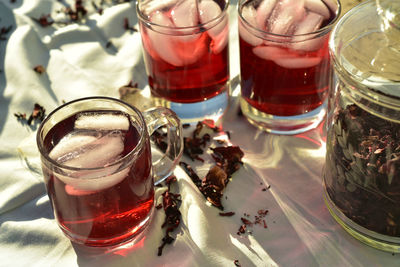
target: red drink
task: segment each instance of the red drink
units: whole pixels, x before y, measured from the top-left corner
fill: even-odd
[[[212,98],[219,94],[226,89],[225,85],[229,79],[228,50],[227,46],[220,52],[215,54],[208,48],[213,46],[213,41],[207,33],[203,32],[201,37],[190,45],[177,42],[177,46],[179,46],[189,54],[194,47],[200,47],[205,50],[201,57],[195,62],[189,65],[175,66],[165,61],[158,56],[147,40],[146,29],[143,34],[144,44],[144,56],[147,67],[150,70],[148,74],[149,84],[153,96],[163,98],[172,102],[185,103],[192,103],[201,101]]]
[[[46,135],[44,142],[44,148],[52,159],[66,166],[81,168],[80,171],[73,171],[63,175],[58,172],[50,170],[44,165],[43,169],[48,193],[52,203],[56,218],[62,230],[72,239],[80,243],[93,246],[107,246],[117,244],[130,239],[136,234],[140,232],[150,217],[153,206],[154,196],[153,179],[151,171],[151,162],[150,145],[147,138],[144,143],[139,144],[141,135],[126,113],[111,111],[95,112],[99,115],[114,116],[108,121],[114,128],[117,120],[121,120],[123,127],[114,129],[106,125],[97,130],[100,124],[89,125],[83,118],[92,116],[92,112],[81,112],[64,119],[53,127]],[[134,150],[139,145],[137,154],[127,162],[124,157]],[[88,175],[99,178],[88,179]],[[83,168],[98,168],[89,170]],[[77,149],[70,149],[75,145]],[[98,122],[104,117],[100,116]]]
[[[144,58],[152,95],[176,103],[195,103],[210,99],[226,91],[226,85],[229,79],[229,64],[228,43],[229,35],[225,1],[203,1],[199,2],[187,0],[165,8],[161,0],[159,3],[160,7],[156,10],[143,7],[138,12],[141,19],[140,28],[144,50]]]
[[[243,113],[250,122],[269,132],[281,134],[297,134],[316,127],[323,120],[325,113],[325,105],[332,72],[328,50],[329,35],[335,21],[338,17],[340,10],[340,2],[332,0],[316,0],[308,1],[286,0],[240,0],[239,7],[239,23],[241,78],[241,97],[240,102]]]
[[[240,37],[241,82],[241,92],[242,96],[250,105],[263,112],[268,114],[280,116],[290,116],[302,114],[309,112],[321,106],[327,97],[327,93],[330,77],[330,61],[328,53],[328,39],[325,39],[324,43],[318,50],[309,52],[300,52],[291,50],[288,48],[282,48],[282,52],[289,54],[294,58],[302,58],[319,59],[319,63],[310,67],[288,68],[278,65],[275,61],[263,59],[253,53],[253,47]],[[281,80],[279,77],[285,77]]]

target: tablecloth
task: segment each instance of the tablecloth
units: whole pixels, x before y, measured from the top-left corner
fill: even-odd
[[[400,264],[400,256],[376,250],[361,243],[346,233],[331,217],[323,201],[322,171],[325,155],[324,122],[315,130],[295,136],[282,136],[267,134],[250,125],[237,111],[238,76],[239,72],[236,1],[230,2],[230,59],[233,94],[227,111],[221,122],[223,129],[231,133],[230,142],[244,150],[243,166],[235,173],[224,192],[223,203],[226,211],[236,212],[232,217],[222,217],[214,206],[210,206],[182,169],[178,167],[175,172],[182,201],[181,205],[182,221],[173,234],[175,241],[165,247],[161,256],[156,255],[164,233],[161,227],[165,215],[157,209],[146,233],[146,237],[133,246],[107,253],[103,253],[74,245],[62,234],[55,220],[42,178],[35,138],[38,122],[29,125],[17,120],[15,114],[31,113],[34,103],[42,105],[48,113],[63,102],[86,96],[97,95],[119,97],[118,89],[132,81],[145,90],[148,86],[144,68],[134,2],[103,0],[83,1],[89,13],[75,21],[65,11],[68,6],[75,8],[74,1],[36,0],[0,0],[0,228],[0,266],[234,266],[238,263],[242,266],[395,266]],[[267,209],[266,226],[252,225],[245,234],[238,235],[242,217],[253,218],[260,209]],[[192,163],[200,176],[204,176],[213,161],[206,156],[205,164]],[[161,194],[165,188],[157,188],[155,200],[160,201]],[[33,70],[42,65],[44,72]]]

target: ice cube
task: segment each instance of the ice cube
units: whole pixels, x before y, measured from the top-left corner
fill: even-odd
[[[174,27],[174,25],[170,18],[163,12],[159,11],[155,11],[157,12],[152,13],[150,17],[150,21],[153,23],[163,26],[168,27]]]
[[[229,29],[227,23],[224,29],[218,36],[214,37],[212,42],[210,46],[213,53],[216,54],[220,53],[227,45],[229,40]]]
[[[323,18],[328,19],[329,19],[330,15],[330,13],[329,9],[322,0],[305,0],[305,2],[304,4],[306,9],[307,9],[312,12],[314,12],[322,16]]]
[[[263,43],[262,39],[257,37],[252,33],[247,30],[248,26],[244,24],[247,23],[241,20],[243,19],[239,18],[239,34],[242,39],[248,43],[253,46],[257,46]],[[242,16],[248,23],[254,27],[257,27],[256,15],[257,13],[254,7],[250,5],[246,5],[242,7]]]
[[[192,64],[199,60],[201,56],[202,56],[209,51],[208,50],[207,37],[205,33],[201,33],[199,39],[191,41],[185,40],[184,42],[180,42],[181,39],[179,37],[174,43],[174,52],[184,65]],[[175,37],[171,37],[171,39],[173,38],[177,38]]]
[[[276,4],[277,0],[263,0],[259,6],[258,5],[256,19],[258,27],[263,30],[265,30],[267,24],[267,20],[270,16]]]
[[[62,163],[66,166],[78,168],[97,168],[105,166],[111,164],[120,157],[124,149],[124,138],[122,134],[117,132],[110,132],[104,136],[97,139],[93,142],[82,147],[80,147],[78,151],[74,151],[73,156],[67,159]]]
[[[146,1],[142,1],[141,4],[141,10],[144,12],[141,12],[147,16],[150,16],[153,12],[160,11],[161,11],[173,6],[178,5],[179,1],[180,2],[184,0],[166,0],[160,1],[148,0]]]
[[[77,130],[79,131],[73,132],[61,139],[59,143],[53,148],[49,154],[50,157],[65,166],[80,168],[84,170],[69,170],[65,169],[62,173],[55,173],[55,176],[66,184],[65,188],[68,193],[74,195],[79,195],[90,194],[96,191],[113,186],[123,180],[128,175],[129,167],[119,171],[123,163],[115,163],[121,157],[124,149],[124,135],[119,131],[111,131],[104,135],[95,136],[90,134],[92,130],[87,131]],[[97,168],[91,170],[88,168]]]
[[[89,112],[90,113],[85,113],[79,116],[75,122],[75,129],[82,129],[103,130],[129,130],[129,120],[125,115],[95,113]]]
[[[303,68],[311,67],[316,65],[320,63],[321,58],[317,57],[299,57],[299,55],[290,51],[286,49],[274,46],[261,46],[253,48],[253,53],[262,59],[274,61],[279,66],[290,69]]]
[[[296,24],[302,20],[305,14],[304,4],[304,0],[298,0],[294,1],[290,0],[283,0],[278,3],[274,9],[270,19],[268,21],[268,28],[271,33],[282,35],[289,35],[293,34]]]
[[[323,17],[319,13],[309,12],[302,21],[298,24],[294,35],[299,35],[303,34],[312,33],[318,30],[320,27],[323,21]]]
[[[78,168],[100,168],[95,170],[65,170],[62,174],[58,173],[54,175],[66,184],[66,190],[71,194],[88,194],[94,191],[109,187],[121,181],[127,173],[123,171],[116,172],[120,167],[121,164],[109,165],[119,158],[124,149],[123,136],[117,132],[113,131],[99,138],[81,131],[77,131],[65,136],[52,150],[48,155],[53,159],[66,166]]]
[[[204,0],[199,3],[199,12],[200,22],[203,24],[207,23],[220,16],[221,12],[222,12],[220,6],[215,2],[211,0]],[[213,38],[216,38],[225,28],[228,23],[228,21],[227,17],[222,18],[224,19],[218,21],[216,25],[213,25],[213,27],[207,30],[208,34]]]
[[[217,20],[213,21],[212,20],[217,18],[221,15],[222,11],[219,5],[215,2],[211,0],[204,0],[199,3],[199,12],[200,22],[203,24],[210,23],[206,27],[212,26],[207,29],[207,33],[213,40],[211,44],[211,49],[214,54],[218,54],[225,48],[228,43],[229,36],[228,23],[228,17],[226,16]]]
[[[316,34],[308,37],[300,36],[296,36],[292,39],[293,43],[291,44],[291,48],[296,50],[307,51],[314,51],[319,49],[323,44],[328,36],[321,36]],[[322,16],[318,14],[313,12],[309,12],[303,21],[299,23],[295,32],[295,35],[300,35],[314,32],[318,30],[322,24],[323,18]],[[312,37],[311,39],[305,40],[305,39]]]
[[[176,27],[191,27],[197,25],[198,25],[199,19],[197,3],[197,0],[185,0],[181,2],[171,10],[171,16],[172,20]]]
[[[63,175],[57,174],[56,177],[65,183],[65,189],[68,194],[78,196],[92,194],[104,189],[111,187],[121,182],[125,178],[129,175],[130,168],[129,167],[119,170],[122,164],[120,164],[106,168],[94,171],[78,171],[70,173],[70,176]]]
[[[160,58],[172,65],[176,66],[180,66],[184,65],[184,61],[176,54],[175,50],[175,46],[173,41],[172,36],[167,33],[161,33],[157,32],[150,28],[147,32],[152,46]],[[174,25],[170,19],[163,13],[158,11],[151,15],[151,22],[158,24],[163,26],[174,27]]]
[[[267,60],[271,60],[273,61],[280,58],[284,58],[293,57],[293,55],[288,50],[275,46],[259,46],[253,48],[253,53],[257,56],[263,59]]]
[[[96,141],[97,139],[95,136],[82,134],[70,133],[62,138],[56,146],[50,151],[49,156],[52,159],[60,163],[63,163],[63,161],[68,160],[69,157],[73,157],[73,154],[79,153],[80,148],[84,147]]]
[[[172,21],[176,27],[193,27],[199,24],[199,16],[198,5],[197,0],[183,0],[176,6],[170,11]],[[181,33],[184,35],[173,37],[181,42],[188,42],[196,40],[202,35],[200,33],[196,33],[196,29],[184,29],[186,30],[181,29]]]
[[[308,68],[317,65],[321,62],[321,58],[319,57],[298,57],[296,58],[279,58],[274,60],[275,63],[280,66],[289,69]]]

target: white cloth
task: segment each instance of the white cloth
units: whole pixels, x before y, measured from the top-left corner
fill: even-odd
[[[49,0],[18,0],[14,3],[9,0],[0,0],[0,28],[12,25],[12,30],[0,44],[0,175],[0,266],[224,266],[233,266],[236,259],[243,266],[392,266],[399,263],[399,256],[379,251],[364,245],[347,234],[331,217],[323,201],[322,170],[324,155],[323,125],[314,131],[296,136],[277,136],[264,133],[257,130],[236,113],[237,99],[233,97],[228,111],[222,122],[224,129],[230,131],[232,144],[240,146],[245,154],[243,167],[235,174],[224,192],[223,203],[226,211],[232,211],[236,213],[233,217],[220,217],[217,209],[208,205],[194,185],[179,167],[176,172],[183,201],[181,206],[182,220],[180,227],[174,232],[175,242],[165,247],[162,256],[157,256],[157,249],[165,232],[161,227],[164,218],[163,211],[156,211],[146,234],[146,238],[132,248],[101,255],[90,253],[81,248],[74,247],[57,226],[44,186],[35,140],[37,125],[29,127],[17,121],[13,113],[21,112],[29,114],[36,102],[44,106],[48,113],[64,101],[91,95],[103,95],[118,97],[118,88],[132,81],[137,82],[140,88],[146,87],[147,83],[141,51],[140,33],[124,30],[123,23],[125,16],[137,29],[137,21],[134,2],[112,5],[105,9],[103,15],[91,11],[86,22],[73,24],[63,27],[55,25],[44,28],[32,20],[46,14],[55,14],[63,1]],[[230,4],[230,31],[231,77],[237,77],[239,70],[236,5],[236,0]],[[252,234],[236,235],[245,212],[253,219],[259,209],[269,209],[269,214],[265,218],[268,228],[257,225],[251,227]],[[201,177],[213,162],[209,158],[204,165],[194,164]],[[37,65],[45,66],[46,72],[40,75],[32,70]],[[162,189],[157,189],[156,195],[159,202]],[[107,41],[112,41],[113,47],[107,48]],[[268,191],[261,190],[267,185],[272,185]]]

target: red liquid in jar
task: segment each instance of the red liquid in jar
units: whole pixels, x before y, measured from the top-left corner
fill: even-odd
[[[141,25],[142,39],[144,50],[144,56],[149,84],[153,96],[163,98],[169,101],[180,103],[194,103],[206,100],[215,97],[226,90],[226,84],[229,79],[229,55],[227,38],[229,38],[227,19],[219,23],[227,23],[224,31],[217,37],[212,38],[207,30],[197,33],[197,37],[192,40],[185,39],[182,41],[181,36],[160,34],[161,38],[168,38],[172,45],[173,53],[180,59],[188,62],[176,65],[163,59],[160,55],[160,48],[155,48],[156,45],[163,45],[166,41],[152,41],[151,33],[153,30]],[[164,55],[171,52],[163,51]],[[183,38],[189,38],[192,36],[183,36]],[[222,42],[224,45],[220,46]]]
[[[57,175],[45,168],[44,174],[47,188],[55,213],[56,218],[60,226],[66,234],[76,241],[92,246],[107,246],[117,244],[130,239],[142,230],[142,225],[148,218],[153,207],[154,198],[153,183],[151,172],[151,159],[149,142],[147,141],[132,164],[127,167],[125,176],[119,178],[117,183],[111,186],[97,190],[85,190],[77,189],[61,180]],[[45,148],[49,151],[66,135],[72,131],[77,115],[73,115],[59,123],[49,131],[44,142]],[[124,148],[121,157],[127,154],[137,146],[140,136],[136,128],[130,123],[129,129],[121,132],[124,137]]]

